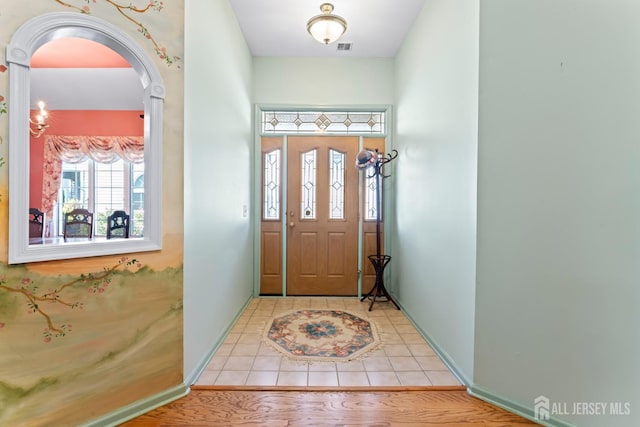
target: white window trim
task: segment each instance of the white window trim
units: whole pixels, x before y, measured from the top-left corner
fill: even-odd
[[[132,206],[133,202],[132,179],[134,164],[125,160],[120,159],[123,161],[123,184],[122,188],[123,192],[123,208],[117,209],[123,209],[131,215],[130,226],[130,235],[134,238],[132,233],[133,229],[133,211]],[[87,165],[87,169],[88,185],[87,189],[88,193],[88,209],[96,214],[96,162],[91,159],[86,159]],[[97,229],[98,219],[96,215],[93,225],[93,236],[98,237],[105,237],[105,234],[97,234]],[[56,224],[56,235],[51,237],[62,237],[63,231],[61,224]],[[59,215],[56,219],[61,223],[60,214],[62,208],[60,202],[61,198],[60,194],[62,190],[61,188],[58,195],[58,208]],[[63,171],[64,174],[64,166]]]

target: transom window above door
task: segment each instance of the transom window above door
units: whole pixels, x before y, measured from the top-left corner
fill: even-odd
[[[386,113],[381,111],[279,111],[262,109],[261,118],[261,130],[263,134],[314,134],[318,133],[351,135],[355,134],[384,135],[386,131],[385,122]]]

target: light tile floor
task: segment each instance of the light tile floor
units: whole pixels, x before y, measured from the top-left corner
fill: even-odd
[[[376,302],[371,312],[367,311],[370,301],[361,302],[358,298],[287,297],[283,298],[254,298],[236,322],[195,385],[248,386],[324,386],[328,387],[375,386],[460,386],[458,381],[402,312],[388,302]],[[328,363],[309,363],[290,360],[262,341],[262,335],[267,323],[274,315],[298,308],[320,308],[343,309],[374,321],[377,326],[383,345],[360,359],[348,362]]]

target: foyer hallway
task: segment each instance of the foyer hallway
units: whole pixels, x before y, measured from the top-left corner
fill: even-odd
[[[249,303],[194,386],[239,386],[328,387],[336,390],[342,387],[439,386],[461,386],[461,384],[401,311],[396,309],[390,302],[376,302],[369,313],[370,302],[366,300],[362,302],[357,298],[294,297],[278,298],[254,298]],[[360,359],[347,362],[311,364],[288,359],[261,340],[268,321],[276,314],[302,308],[329,309],[342,309],[372,320],[377,325],[383,345]]]

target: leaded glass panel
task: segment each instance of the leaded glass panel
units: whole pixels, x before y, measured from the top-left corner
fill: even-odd
[[[263,199],[263,219],[268,220],[280,220],[280,186],[280,171],[281,167],[280,156],[280,149],[277,149],[264,154],[264,160]]]
[[[301,160],[301,214],[301,219],[316,219],[316,185],[317,179],[316,174],[317,150],[315,149],[301,154]]]
[[[329,219],[344,219],[344,203],[345,181],[345,160],[346,154],[330,149],[329,154],[329,173],[330,177],[329,186],[330,201],[329,206],[330,207],[329,214]]]
[[[262,111],[262,133],[304,134],[321,132],[327,134],[385,134],[385,112],[377,111],[362,112],[318,111]]]
[[[375,176],[366,176],[365,181],[365,220],[377,220],[377,207],[376,198],[377,184],[377,180]]]

